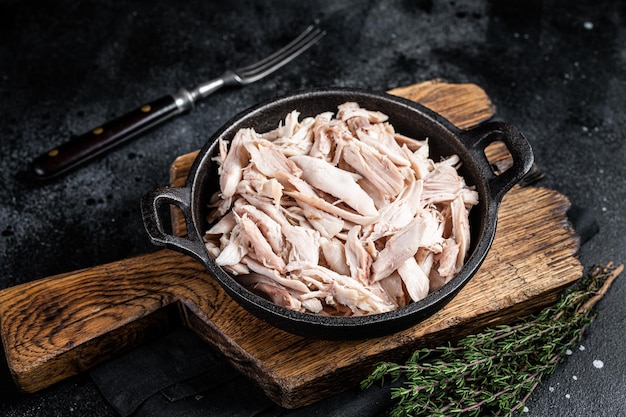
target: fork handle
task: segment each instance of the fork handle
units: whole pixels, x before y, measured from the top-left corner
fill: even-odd
[[[187,91],[182,90],[176,95],[167,95],[145,104],[121,116],[70,140],[42,154],[33,160],[29,169],[31,176],[41,180],[47,180],[67,171],[112,148],[139,135],[147,130],[189,110],[193,107],[193,100]]]

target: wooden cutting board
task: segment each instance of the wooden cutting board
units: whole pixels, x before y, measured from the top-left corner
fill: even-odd
[[[198,262],[191,258],[166,249],[112,263],[54,276],[0,291],[0,333],[8,366],[17,386],[23,391],[34,392],[99,364],[176,325],[185,324],[210,344],[216,347],[234,367],[256,382],[271,399],[287,408],[303,406],[353,386],[370,372],[374,363],[381,360],[400,360],[417,348],[445,343],[490,325],[509,323],[556,301],[562,289],[582,276],[582,266],[576,258],[579,240],[567,219],[568,199],[555,191],[543,188],[517,186],[505,196],[500,210],[498,228],[492,248],[479,272],[446,307],[420,324],[399,333],[375,339],[352,341],[313,340],[286,333],[270,326],[250,315],[225,294]],[[495,111],[485,91],[472,84],[449,84],[436,80],[390,91],[395,94],[417,101],[445,116],[459,127],[468,128],[492,117]],[[180,156],[171,167],[172,185],[182,185],[196,153]],[[488,150],[489,160],[497,166],[506,166],[507,151],[496,146]],[[174,231],[185,233],[179,217],[173,216]]]

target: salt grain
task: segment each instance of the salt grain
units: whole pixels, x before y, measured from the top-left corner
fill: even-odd
[[[529,411],[529,409],[526,405],[523,409],[524,414],[525,413],[528,413]]]
[[[571,378],[573,378],[573,380],[578,380],[577,376],[575,375]]]
[[[570,399],[570,394],[566,394],[565,397],[566,399]]]
[[[603,368],[604,364],[602,360],[599,360],[597,359],[593,361],[593,366],[598,369],[599,369]]]
[[[550,392],[554,392],[555,390],[556,389],[552,386],[550,386],[549,389]]]
[[[573,354],[572,350],[568,349],[567,349],[565,353],[567,354],[565,355],[569,355],[568,356]]]
[[[592,30],[594,28],[594,24],[592,22],[588,21],[586,21],[585,23],[584,21],[583,27],[588,30]]]
[[[585,349],[584,345],[580,345],[579,348],[580,351],[584,351]]]

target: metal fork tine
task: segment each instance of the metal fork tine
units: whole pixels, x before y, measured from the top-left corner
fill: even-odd
[[[252,64],[237,69],[237,72],[247,72],[264,65],[278,57],[282,57],[288,49],[289,50],[295,46],[296,50],[300,42],[306,42],[311,35],[315,29],[313,36],[322,31],[314,25],[311,25],[305,29],[298,37],[292,40],[289,44],[285,45],[280,49],[276,51],[270,55]]]
[[[195,101],[206,97],[221,88],[227,86],[242,86],[257,81],[262,78],[275,71],[298,56],[322,38],[326,33],[315,24],[310,26],[291,42],[272,54],[260,60],[253,64],[233,70],[227,70],[219,77],[202,84],[198,86],[190,92],[182,89],[175,98],[180,105],[181,110],[186,111],[193,107]]]
[[[234,72],[239,75],[244,83],[249,83],[257,80],[265,76],[286,64],[295,58],[315,43],[325,35],[325,32],[313,25],[311,25],[301,34],[291,42],[279,50],[259,61],[248,66],[237,69]]]

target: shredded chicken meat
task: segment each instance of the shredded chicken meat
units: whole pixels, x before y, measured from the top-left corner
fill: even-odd
[[[436,162],[430,159],[428,139],[414,140],[396,133],[385,114],[360,107],[357,103],[348,102],[338,106],[336,117],[329,112],[301,119],[298,111],[291,112],[277,128],[269,132],[259,133],[249,128],[238,131],[230,143],[220,140],[216,161],[219,166],[220,190],[213,196],[209,221],[211,226],[205,233],[206,248],[218,264],[234,275],[241,284],[279,305],[299,311],[329,315],[361,315],[386,312],[420,300],[445,285],[463,266],[470,244],[469,210],[478,203],[478,194],[459,174],[460,160],[456,154]]]

